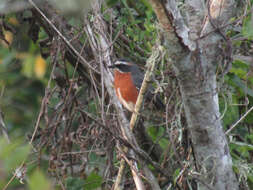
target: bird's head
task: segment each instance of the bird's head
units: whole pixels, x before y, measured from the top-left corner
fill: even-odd
[[[116,69],[120,72],[122,73],[126,73],[131,72],[133,67],[134,67],[136,66],[132,63],[131,62],[131,61],[123,59],[119,59],[121,60],[117,60],[113,65],[109,66],[109,68]]]

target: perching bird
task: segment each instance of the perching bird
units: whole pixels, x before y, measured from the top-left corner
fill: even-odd
[[[144,74],[141,71],[137,65],[129,61],[123,60],[117,60],[113,65],[108,67],[114,69],[114,86],[116,93],[116,94],[120,101],[123,105],[126,108],[130,111],[133,112],[137,100],[138,94],[142,84],[144,78]],[[165,107],[164,106],[164,105],[159,97],[157,97],[154,102],[155,106],[160,109]],[[151,101],[152,99],[152,92],[151,94],[152,87],[148,87],[146,95],[148,100]]]

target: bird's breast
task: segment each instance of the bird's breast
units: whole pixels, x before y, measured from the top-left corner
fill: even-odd
[[[131,73],[122,73],[116,70],[114,74],[114,85],[116,92],[117,95],[120,101],[128,110],[133,111],[138,95],[138,91],[134,84],[133,79],[132,81]]]

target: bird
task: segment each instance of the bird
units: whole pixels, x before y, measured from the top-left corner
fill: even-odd
[[[116,93],[117,96],[119,100],[124,107],[131,112],[134,112],[135,105],[138,97],[139,91],[141,87],[144,78],[144,74],[143,73],[136,64],[131,61],[124,59],[119,59],[112,65],[108,67],[114,70],[114,86]],[[158,97],[157,97],[154,102],[155,106],[160,109],[160,108],[164,106],[160,98]],[[152,87],[149,86],[146,95],[147,99],[151,101],[153,96],[152,95]]]

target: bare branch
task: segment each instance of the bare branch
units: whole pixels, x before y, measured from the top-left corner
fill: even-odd
[[[226,131],[226,135],[227,135],[242,121],[253,109],[253,105],[239,120],[235,123]]]
[[[3,116],[3,113],[0,107],[0,127],[4,137],[5,137],[8,143],[10,143],[10,139],[8,135],[7,129],[5,124]]]

